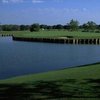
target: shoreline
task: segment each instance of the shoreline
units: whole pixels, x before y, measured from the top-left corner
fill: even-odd
[[[63,68],[63,69],[58,69],[59,70],[47,71],[48,72],[36,73],[36,74],[28,74],[28,75],[15,76],[15,77],[7,78],[7,79],[2,79],[0,80],[0,84],[4,82],[5,83],[6,82],[6,83],[10,83],[10,82],[13,83],[13,82],[15,83],[14,80],[17,80],[17,79],[23,82],[24,79],[27,81],[28,80],[27,78],[29,78],[30,81],[31,81],[30,76],[33,79],[35,78],[36,80],[39,80],[38,78],[40,78],[40,80],[43,80],[41,79],[42,76],[44,78],[44,77],[48,77],[48,74],[50,78],[52,76],[51,73],[55,74],[55,73],[60,73],[61,74],[61,73],[63,74],[62,72],[64,72],[64,74],[66,74],[67,75],[67,73],[65,73],[66,71],[68,72],[68,71],[73,71],[71,73],[75,71],[80,70],[80,69],[86,69],[89,68],[89,71],[91,69],[91,66],[100,66],[100,62],[97,62],[98,63],[86,64],[86,65],[80,65],[80,66],[77,66],[76,67],[74,66],[75,67]],[[81,74],[83,75],[83,72],[81,72]],[[54,77],[52,77],[53,80],[55,80],[55,79],[53,79]],[[85,74],[89,74],[89,72]],[[79,74],[75,72],[76,74]],[[72,77],[75,77],[72,75]],[[46,79],[46,80],[49,80],[49,79]],[[17,81],[18,83],[21,83]],[[70,79],[70,77],[68,79]],[[34,76],[32,77],[32,76]],[[59,79],[59,77],[58,78]],[[25,78],[23,79],[23,78]],[[80,72],[79,73],[80,73]],[[57,74],[58,75],[58,74]],[[69,75],[69,74],[68,74]],[[50,75],[51,75],[51,76]],[[79,76],[78,76],[79,77]],[[91,77],[91,76],[90,76]],[[21,79],[21,80],[20,80]],[[43,79],[44,80],[44,79]],[[7,81],[7,82],[6,81]]]

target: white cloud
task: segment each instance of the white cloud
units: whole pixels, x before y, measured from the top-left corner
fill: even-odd
[[[1,0],[3,4],[4,3],[18,3],[27,2],[38,3],[42,3],[47,1],[45,0]],[[62,0],[53,0],[53,2],[58,3],[60,3],[64,1]]]
[[[9,0],[14,3],[20,2],[23,2],[23,0]]]
[[[23,0],[2,0],[3,3],[12,3],[10,2],[15,3],[20,3],[25,1]]]
[[[33,3],[43,3],[45,1],[41,0],[32,0]]]

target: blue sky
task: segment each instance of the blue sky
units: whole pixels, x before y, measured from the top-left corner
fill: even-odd
[[[93,21],[97,23],[98,24],[100,24],[100,0],[0,0],[0,22],[3,24],[30,24],[37,23],[50,25],[57,24],[65,24],[69,22],[72,19],[78,20],[80,23],[81,24],[82,24],[88,21]]]

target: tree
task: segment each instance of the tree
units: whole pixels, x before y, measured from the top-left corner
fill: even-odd
[[[47,29],[47,25],[42,24],[41,26],[40,24],[40,27],[43,31],[43,29]]]
[[[18,25],[10,25],[11,29],[11,31],[19,31],[20,30],[20,26]]]
[[[0,31],[2,31],[2,26],[0,21]]]
[[[48,30],[52,30],[52,26],[48,25],[47,28]]]
[[[11,31],[11,25],[2,25],[2,30],[5,31]]]
[[[73,19],[67,24],[69,27],[70,31],[77,31],[79,27],[78,24],[79,26],[79,22],[77,20],[73,20]]]
[[[28,25],[20,25],[20,31],[23,31],[31,29],[30,28],[30,26]]]
[[[0,31],[2,31],[2,25],[0,25]]]
[[[100,32],[100,25],[97,25],[97,28]]]
[[[24,31],[26,27],[24,26],[26,25],[20,25],[20,30],[23,31]]]
[[[2,26],[0,24],[0,31],[2,31]]]
[[[31,33],[32,32],[35,31],[39,31],[40,29],[40,25],[37,23],[33,24],[32,24],[30,28]]]
[[[83,27],[84,31],[90,31],[94,32],[97,26],[95,22],[91,21],[86,22],[88,23],[83,24]]]
[[[56,29],[60,30],[64,28],[63,27],[61,24],[57,24],[56,27]]]
[[[88,32],[89,31],[88,26],[86,23],[82,25],[83,30],[84,28],[83,32]]]
[[[69,25],[65,25],[64,24],[63,29],[68,30],[70,29]]]
[[[2,30],[5,31],[19,31],[20,29],[19,25],[2,25]]]

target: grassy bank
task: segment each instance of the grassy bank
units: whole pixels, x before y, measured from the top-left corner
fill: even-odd
[[[0,80],[0,83],[27,83],[35,81],[43,80],[44,81],[51,81],[65,79],[76,79],[80,80],[85,79],[92,79],[90,78],[96,79],[100,78],[100,64],[95,64],[91,65],[88,65],[80,67],[71,68],[55,71],[47,72],[38,74],[28,75],[23,76],[19,77],[16,77],[4,80]]]
[[[8,100],[12,99],[17,100],[67,100],[65,99],[72,100],[99,100],[100,96],[100,64],[95,64],[91,65],[88,65],[80,67],[66,69],[55,71],[38,74],[22,76],[21,77],[17,77],[9,79],[3,80],[0,81],[0,99],[3,98],[8,98],[4,100]],[[71,99],[74,98],[76,99]],[[89,99],[86,99],[87,98]]]

